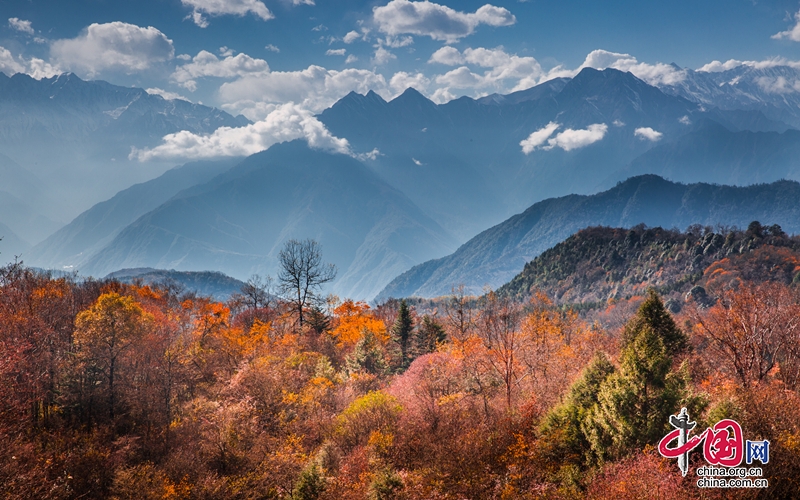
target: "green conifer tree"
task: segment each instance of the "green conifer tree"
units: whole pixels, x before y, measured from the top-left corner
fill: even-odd
[[[435,319],[428,315],[425,315],[422,320],[415,333],[413,355],[418,356],[436,351],[437,347],[446,341],[446,334],[444,329]]]
[[[646,326],[652,329],[661,340],[669,356],[673,356],[688,348],[688,337],[676,324],[663,302],[656,292],[651,287],[647,293],[646,299],[640,306],[636,315],[626,326],[623,335],[623,348],[635,340],[640,331]]]
[[[669,415],[675,412],[685,394],[684,379],[669,371],[673,360],[667,354],[663,342],[650,328],[645,328],[637,338],[623,350],[620,369],[602,384],[598,396],[598,403],[594,406],[584,422],[584,432],[588,437],[594,457],[599,461],[618,458],[636,448],[642,448],[648,444],[654,445],[666,433]]]
[[[397,319],[392,327],[391,332],[393,340],[400,346],[401,354],[401,361],[400,365],[402,369],[407,368],[411,360],[411,338],[414,326],[410,310],[404,298],[400,302]]]
[[[352,353],[346,359],[346,366],[347,372],[351,374],[363,371],[374,375],[381,376],[386,375],[389,371],[389,367],[386,362],[382,351],[377,340],[371,331],[364,329],[362,337],[356,344]]]
[[[576,381],[571,386],[568,394],[563,403],[553,408],[545,417],[540,427],[540,432],[543,438],[542,443],[542,454],[552,462],[586,465],[586,453],[591,447],[588,437],[584,432],[583,423],[593,408],[598,402],[598,396],[601,386],[616,369],[602,352],[598,352]]]

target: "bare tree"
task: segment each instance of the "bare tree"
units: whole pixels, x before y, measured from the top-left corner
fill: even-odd
[[[250,309],[267,308],[271,306],[272,294],[273,278],[268,275],[264,278],[255,273],[241,288],[241,297],[241,301]]]
[[[298,316],[299,327],[302,327],[304,319],[304,311],[307,307],[317,304],[321,299],[318,294],[324,284],[335,279],[337,273],[336,268],[333,264],[323,263],[320,246],[315,240],[308,239],[301,241],[292,239],[286,242],[279,255],[279,259],[281,268],[278,275],[279,290],[281,294]]]

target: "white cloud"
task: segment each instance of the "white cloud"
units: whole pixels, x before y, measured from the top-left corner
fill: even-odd
[[[272,52],[279,53],[280,51],[280,49],[276,46],[272,44],[269,44],[265,46],[265,49]]]
[[[378,148],[374,148],[372,151],[355,155],[355,157],[362,161],[370,160],[372,161],[376,160],[380,156],[385,156],[380,152]]]
[[[343,37],[343,39],[344,43],[349,44],[350,44],[362,37],[362,35],[358,32],[354,30],[349,32]]]
[[[17,73],[25,73],[26,68],[25,65],[16,59],[9,50],[4,47],[0,46],[0,71],[10,75]]]
[[[717,60],[715,60],[700,67],[697,71],[704,72],[720,72],[729,70],[740,66],[745,63],[742,61],[731,59],[723,63]]]
[[[489,69],[482,74],[475,73],[465,65],[436,77],[437,83],[460,89],[472,88],[477,89],[492,88],[497,91],[518,90],[527,89],[539,83],[546,76],[539,63],[533,57],[523,57],[508,54],[501,48],[490,49],[482,48],[466,48],[462,54],[457,49],[450,47],[443,47],[435,52],[430,58],[429,63],[440,63],[449,65],[466,64]]]
[[[682,117],[678,120],[681,124],[686,125],[690,125],[691,123],[691,121],[687,114]]]
[[[300,5],[311,5],[311,6],[315,5],[315,1],[313,0],[292,0],[292,4],[295,6]]]
[[[624,127],[625,125],[625,123],[620,120],[616,119],[611,123],[616,127]]]
[[[545,143],[560,126],[558,123],[550,122],[544,127],[530,134],[529,137],[520,142],[520,145],[524,154],[528,155],[536,149],[544,145]]]
[[[403,36],[395,37],[391,36],[387,36],[379,42],[386,46],[393,48],[399,48],[408,46],[413,44],[413,37],[409,36]]]
[[[352,54],[349,54],[345,61],[345,64],[350,64],[355,62],[358,61],[358,57]]]
[[[204,13],[211,16],[230,15],[244,16],[248,14],[252,14],[263,20],[268,20],[275,17],[261,0],[181,0],[182,5],[192,7],[193,11],[190,17],[196,25],[202,28],[208,27],[208,22],[202,14]]]
[[[8,75],[12,75],[16,73],[24,73],[36,79],[49,78],[63,72],[62,69],[41,59],[35,58],[26,59],[21,56],[15,57],[9,50],[4,47],[0,46],[0,71]]]
[[[800,11],[793,16],[796,21],[795,25],[790,29],[786,31],[780,32],[775,34],[770,38],[777,39],[788,39],[794,41],[800,41]]]
[[[424,92],[430,84],[430,80],[421,73],[412,74],[401,71],[393,75],[389,82],[390,88],[396,93],[401,93],[410,87],[412,87],[419,91]]]
[[[376,48],[374,55],[372,59],[373,64],[378,65],[383,65],[396,58],[396,57],[393,53],[386,49],[383,45],[379,44]]]
[[[634,134],[637,137],[642,140],[648,140],[654,142],[658,141],[663,137],[663,133],[657,131],[650,127],[641,127],[635,129]]]
[[[413,163],[414,163],[418,166],[423,166],[424,164],[420,161],[414,158],[412,158]]]
[[[765,69],[780,66],[788,66],[796,69],[800,69],[800,61],[793,61],[780,57],[776,57],[760,61],[743,61],[731,59],[723,63],[719,61],[715,60],[699,68],[697,71],[706,72],[720,72],[730,70],[742,66],[748,66],[757,69]]]
[[[243,53],[221,59],[209,52],[202,50],[190,62],[177,67],[169,79],[192,91],[196,90],[197,84],[196,79],[203,77],[234,78],[249,75],[261,75],[269,72],[269,66],[265,60],[253,58]]]
[[[407,34],[424,36],[428,36],[435,40],[440,40],[452,43],[473,33],[480,24],[484,24],[497,27],[513,25],[517,19],[507,9],[487,4],[481,7],[475,13],[468,13],[457,11],[449,7],[427,1],[391,0],[387,5],[373,8],[373,18],[381,32],[391,35]]]
[[[219,94],[222,101],[228,103],[222,107],[233,113],[241,113],[253,120],[261,119],[265,110],[269,110],[269,103],[277,104],[288,102],[302,103],[304,108],[319,112],[326,108],[351,91],[355,91],[364,94],[371,89],[388,99],[393,95],[389,88],[386,80],[381,74],[368,70],[349,68],[340,71],[327,69],[323,67],[313,65],[303,70],[286,72],[271,72],[260,75],[246,75],[232,82],[227,82],[220,87]]]
[[[593,124],[584,129],[567,129],[548,140],[548,144],[542,148],[548,150],[559,147],[565,151],[569,151],[587,146],[603,139],[608,129],[607,124]]]
[[[191,102],[189,99],[177,93],[167,91],[163,89],[157,88],[147,88],[146,91],[148,94],[160,96],[165,99],[170,100],[178,99]]]
[[[465,62],[464,58],[459,50],[451,46],[443,46],[432,54],[428,62],[429,63],[436,63],[451,66],[456,66]]]
[[[192,159],[250,155],[264,150],[277,143],[298,139],[305,139],[312,148],[351,155],[348,140],[333,136],[312,112],[293,103],[288,103],[276,107],[264,120],[239,128],[222,127],[208,135],[199,135],[184,131],[164,136],[160,145],[152,149],[133,149],[128,158],[142,161],[159,160]]]
[[[32,35],[34,34],[31,21],[27,20],[22,20],[16,17],[8,18],[8,23],[11,28],[20,32]]]
[[[762,76],[755,79],[756,84],[763,90],[768,93],[783,94],[798,92],[800,92],[800,80],[791,81],[783,76],[772,77]]]
[[[112,22],[104,24],[93,24],[86,28],[82,34],[75,38],[58,40],[51,45],[51,56],[59,65],[72,69],[82,69],[93,75],[105,69],[121,70],[129,73],[145,70],[156,64],[171,60],[174,55],[173,42],[154,26],[145,28],[122,22]]]
[[[669,85],[678,83],[684,80],[686,76],[685,71],[664,63],[649,64],[640,62],[634,57],[628,54],[616,53],[603,50],[595,50],[588,54],[584,62],[575,73],[584,68],[588,67],[600,70],[610,68],[632,73],[639,78],[652,85]]]
[[[326,55],[331,56],[342,56],[346,55],[346,49],[342,48],[340,49],[330,49],[326,51]]]

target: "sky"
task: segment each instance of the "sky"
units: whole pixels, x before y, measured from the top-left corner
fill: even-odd
[[[800,61],[800,1],[722,0],[621,1],[609,2],[565,0],[427,1],[389,0],[1,0],[0,5],[0,71],[9,75],[20,71],[39,79],[70,71],[85,79],[101,79],[120,85],[140,87],[167,97],[180,97],[242,115],[274,131],[288,118],[296,129],[315,134],[313,116],[352,90],[362,93],[372,89],[389,100],[411,85],[439,103],[464,95],[475,97],[524,89],[556,76],[573,76],[581,67],[613,67],[632,72],[650,83],[671,83],[682,76],[670,63],[689,69],[715,70],[749,61]],[[333,140],[317,130],[323,142]]]

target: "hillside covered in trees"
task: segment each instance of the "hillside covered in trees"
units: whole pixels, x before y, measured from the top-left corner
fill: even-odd
[[[609,302],[643,295],[648,288],[654,288],[661,294],[672,299],[671,308],[677,313],[688,294],[701,302],[709,300],[706,294],[730,286],[732,281],[772,281],[789,284],[800,280],[800,237],[787,235],[778,225],[765,226],[755,220],[747,229],[691,226],[685,232],[641,225],[628,229],[621,228],[591,227],[578,232],[526,264],[524,270],[496,292],[500,295],[523,299],[538,291],[546,293],[559,303],[592,307],[604,306]]]
[[[796,270],[778,266],[770,281],[749,279],[761,271],[730,263],[766,250],[782,257],[794,252],[795,242],[776,229],[751,226],[747,231],[674,233],[655,229],[589,229],[564,243],[563,260],[535,261],[528,270],[547,269],[533,289],[471,297],[458,293],[428,305],[395,300],[376,306],[316,293],[297,301],[284,286],[278,297],[267,292],[265,283],[254,279],[227,302],[217,302],[169,283],[150,285],[56,277],[16,264],[0,269],[0,480],[5,498],[222,499],[460,499],[793,498],[800,484],[800,295],[793,281]],[[660,457],[654,447],[671,428],[668,422],[684,406],[701,430],[726,417],[738,420],[749,439],[768,439],[771,457],[762,470],[768,489],[699,490],[694,470],[705,462],[694,453],[687,478],[674,461]],[[664,271],[677,261],[676,276],[688,268],[678,253],[688,254],[702,280],[722,275],[735,277],[716,289],[713,302],[692,295],[674,315],[656,291],[639,285],[672,286],[653,279],[625,285],[625,276],[648,275],[637,265],[657,252]],[[619,255],[609,271],[624,293],[641,291],[589,320],[562,304],[571,292],[559,293],[556,303],[545,294],[565,280],[586,295],[594,267],[610,262],[607,255]],[[596,252],[581,256],[588,241]]]

